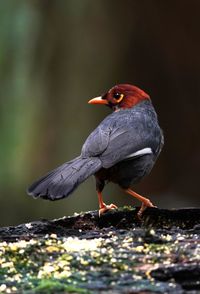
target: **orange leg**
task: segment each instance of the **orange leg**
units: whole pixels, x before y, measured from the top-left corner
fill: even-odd
[[[142,203],[141,207],[138,213],[138,217],[141,218],[142,214],[147,207],[155,207],[149,199],[144,197],[140,195],[128,188],[129,189],[125,189],[125,192],[141,201]]]
[[[105,212],[112,209],[116,209],[117,207],[117,206],[113,204],[107,205],[103,202],[102,195],[102,193],[98,191],[97,190],[99,205],[99,216]]]

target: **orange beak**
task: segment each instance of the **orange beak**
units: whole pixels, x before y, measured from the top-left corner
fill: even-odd
[[[108,101],[104,99],[103,100],[101,96],[97,97],[96,97],[88,101],[89,104],[104,104],[104,105],[108,104]]]

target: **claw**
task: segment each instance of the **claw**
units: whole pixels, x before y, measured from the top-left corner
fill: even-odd
[[[107,206],[104,202],[103,205],[99,210],[99,216],[100,218],[101,214],[105,213],[105,212],[113,209],[117,209],[118,207],[117,206],[113,204],[108,205]]]
[[[137,215],[140,221],[141,219],[142,221],[142,215],[146,208],[148,207],[152,207],[157,208],[157,206],[153,205],[151,201],[148,199],[146,200],[149,200],[144,203],[142,203],[142,204],[137,214]]]

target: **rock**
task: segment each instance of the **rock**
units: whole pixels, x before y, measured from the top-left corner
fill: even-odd
[[[141,222],[137,217],[138,208],[126,208],[110,211],[99,218],[97,211],[88,212],[53,220],[42,220],[16,226],[0,228],[0,262],[1,266],[0,273],[0,293],[29,291],[27,293],[52,293],[178,293],[198,293],[200,286],[199,280],[200,268],[198,264],[200,256],[200,209],[191,208],[172,210],[149,208],[145,211]]]

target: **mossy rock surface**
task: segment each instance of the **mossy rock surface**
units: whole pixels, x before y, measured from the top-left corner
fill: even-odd
[[[199,264],[200,256],[200,209],[165,210],[152,208],[145,211],[142,221],[137,219],[137,208],[127,207],[111,211],[100,217],[96,211],[78,214],[51,221],[45,220],[24,224],[14,227],[0,228],[0,293],[188,293],[200,293],[200,268]]]

